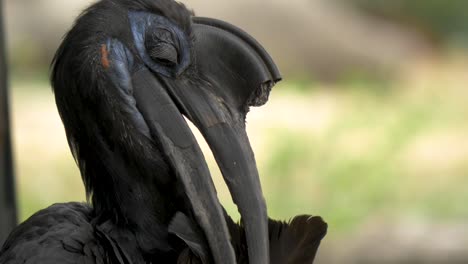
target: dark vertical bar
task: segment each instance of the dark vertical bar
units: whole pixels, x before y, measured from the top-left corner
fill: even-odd
[[[11,147],[10,126],[8,96],[8,82],[7,69],[6,46],[4,30],[3,0],[0,0],[0,248],[7,236],[16,225],[17,221],[15,190],[13,164]]]

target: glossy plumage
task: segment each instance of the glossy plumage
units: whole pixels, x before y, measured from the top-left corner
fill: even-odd
[[[110,248],[105,248],[103,241],[102,242],[91,223],[92,217],[92,209],[87,205],[75,203],[68,204],[58,204],[50,207],[37,213],[14,230],[11,234],[9,239],[5,243],[1,252],[0,263],[110,263],[114,257]]]

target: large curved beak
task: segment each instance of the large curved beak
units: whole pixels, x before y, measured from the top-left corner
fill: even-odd
[[[268,222],[267,211],[262,191],[255,159],[245,129],[245,118],[250,106],[259,106],[266,103],[270,91],[274,84],[282,79],[276,66],[266,51],[250,36],[236,27],[221,21],[207,18],[194,18],[193,30],[195,41],[193,49],[196,56],[195,74],[201,79],[196,83],[188,83],[182,79],[174,82],[167,82],[168,91],[183,113],[197,126],[209,145],[221,170],[225,181],[232,195],[233,200],[237,205],[243,221],[248,245],[249,263],[264,264],[269,264]]]
[[[208,142],[222,172],[223,176],[242,217],[248,245],[249,263],[262,264],[269,264],[268,221],[266,205],[263,196],[255,159],[245,129],[245,118],[250,106],[260,106],[267,101],[269,92],[275,83],[281,80],[278,70],[268,54],[254,39],[240,29],[221,21],[205,18],[193,18],[193,40],[192,52],[194,56],[189,72],[174,79],[154,75],[146,68],[141,69],[131,76],[136,103],[149,127],[152,137],[157,139],[177,172],[178,178],[184,187],[195,217],[208,241],[215,263],[236,263],[225,219],[203,155],[182,114],[192,121]]]

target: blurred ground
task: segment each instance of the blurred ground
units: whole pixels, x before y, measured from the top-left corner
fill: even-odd
[[[251,111],[248,118],[248,131],[256,156],[270,215],[275,218],[286,219],[298,214],[322,215],[329,224],[329,232],[319,252],[317,263],[468,263],[468,206],[464,205],[468,197],[468,111],[466,106],[468,75],[468,53],[465,42],[459,40],[468,39],[463,29],[468,19],[457,11],[464,0],[430,1],[381,1],[353,0],[340,5],[338,1],[316,0],[268,1],[189,0],[183,1],[200,15],[220,18],[238,25],[260,40],[278,62],[286,80],[276,86],[267,105]],[[76,15],[91,1],[85,0],[6,0],[10,60],[12,69],[12,105],[15,151],[21,220],[52,203],[85,200],[81,179],[67,146],[63,129],[47,79],[47,66],[62,36]],[[238,216],[212,157],[202,138],[198,136],[206,155],[223,203],[231,214]],[[349,3],[354,2],[371,5],[363,9]]]

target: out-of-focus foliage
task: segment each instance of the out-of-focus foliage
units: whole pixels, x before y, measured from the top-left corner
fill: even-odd
[[[391,19],[414,28],[429,37],[433,40],[443,44],[462,43],[468,48],[468,1],[464,0],[350,0],[357,6],[376,15],[386,18]]]

